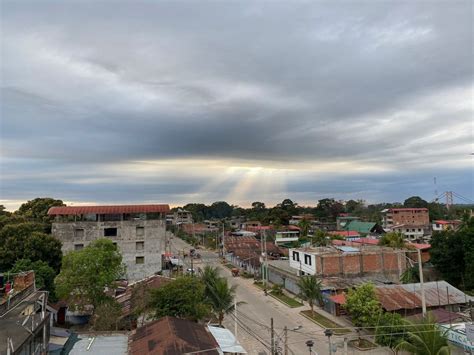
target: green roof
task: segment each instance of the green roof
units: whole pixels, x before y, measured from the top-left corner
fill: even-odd
[[[374,222],[367,222],[355,221],[351,221],[346,225],[344,226],[344,230],[351,231],[356,231],[360,233],[369,234],[371,230],[377,224]]]

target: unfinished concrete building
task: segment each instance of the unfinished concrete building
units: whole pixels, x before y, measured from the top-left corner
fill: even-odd
[[[122,254],[127,270],[126,276],[130,280],[137,280],[142,279],[155,273],[161,271],[162,264],[161,257],[165,250],[166,244],[166,225],[165,218],[170,206],[163,204],[153,205],[126,205],[104,206],[81,206],[53,207],[48,211],[49,215],[56,216],[52,226],[52,234],[62,242],[62,249],[63,253],[82,249],[92,242],[100,238],[108,238],[114,242]]]

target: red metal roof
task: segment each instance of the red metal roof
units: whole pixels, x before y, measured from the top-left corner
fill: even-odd
[[[378,239],[366,238],[361,238],[353,240],[353,243],[365,244],[374,245],[378,245],[379,241]]]
[[[413,246],[414,248],[422,250],[429,249],[431,248],[431,246],[430,244],[414,243],[407,243],[408,246]]]
[[[334,235],[345,237],[358,237],[361,235],[356,231],[331,231],[327,234]]]
[[[134,213],[165,213],[170,211],[170,208],[168,204],[155,204],[151,205],[113,205],[91,206],[77,206],[55,207],[51,207],[48,212],[48,215],[73,215],[96,214],[111,214]]]
[[[346,303],[346,298],[344,293],[336,295],[330,297],[333,302],[337,304],[341,304],[341,305]]]

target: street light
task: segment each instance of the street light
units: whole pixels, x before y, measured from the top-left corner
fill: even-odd
[[[312,340],[308,340],[307,342],[306,340],[306,344],[309,349],[309,353],[312,354],[312,347],[314,346],[314,342]]]
[[[333,335],[333,331],[330,329],[326,329],[324,332],[324,334],[328,337],[329,349],[329,355],[332,355],[331,337]]]

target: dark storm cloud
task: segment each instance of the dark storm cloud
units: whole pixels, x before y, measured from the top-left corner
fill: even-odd
[[[466,186],[472,130],[473,35],[472,2],[383,2],[378,3],[252,2],[226,3],[115,2],[3,1],[2,16],[2,156],[2,174],[8,173],[2,184],[3,194],[11,198],[28,184],[38,191],[46,188],[40,180],[23,179],[49,169],[55,172],[62,191],[77,189],[68,184],[64,171],[87,171],[92,179],[102,164],[147,160],[192,159],[251,160],[255,164],[299,162],[316,166],[334,162],[354,162],[361,166],[383,166],[406,175],[421,171],[428,176],[437,174],[438,166],[459,171],[459,186]],[[136,195],[140,188],[139,180],[122,185],[119,176],[111,174],[105,177],[128,196]],[[204,181],[194,175],[182,180],[185,193],[191,193]],[[88,184],[82,191],[104,190],[102,198],[111,199],[100,184]],[[379,178],[373,175],[374,182],[390,184],[394,177],[386,174]],[[30,162],[29,167],[10,163],[16,159]],[[338,171],[341,180],[352,173]],[[291,181],[299,181],[296,172]]]

